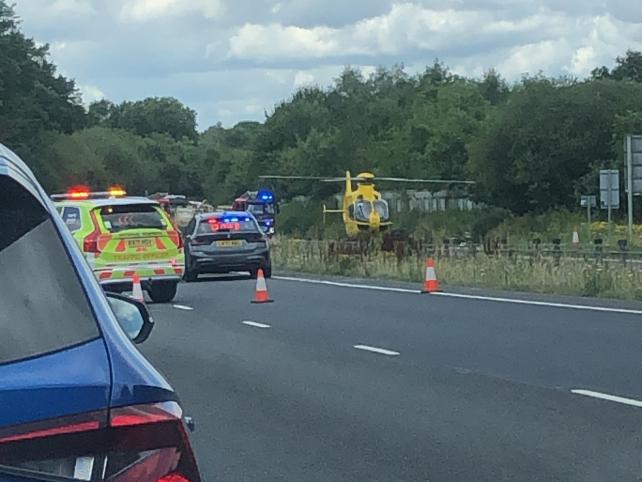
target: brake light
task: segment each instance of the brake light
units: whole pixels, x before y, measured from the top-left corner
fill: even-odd
[[[189,482],[191,481],[180,474],[171,474],[169,475],[157,480],[159,481],[156,482]]]
[[[83,251],[86,253],[94,253],[96,254],[100,252],[99,245],[99,238],[101,234],[96,217],[95,212],[91,210],[90,216],[94,230],[93,228],[92,232],[88,236],[84,238],[83,245]]]
[[[168,234],[169,237],[173,244],[175,244],[178,249],[182,249],[183,247],[183,240],[181,235],[179,231],[173,230],[168,230],[167,234]]]
[[[0,429],[0,465],[9,467],[19,475],[48,475],[77,480],[99,480],[91,478],[97,467],[101,467],[103,475],[100,479],[112,482],[200,482],[200,477],[184,424],[180,407],[174,401],[163,403],[125,407],[113,409],[109,417],[103,412],[95,412],[8,428]]]

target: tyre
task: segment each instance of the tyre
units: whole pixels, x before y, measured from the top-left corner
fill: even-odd
[[[262,269],[265,278],[271,278],[272,276],[272,271],[271,262],[268,261],[267,264],[261,265],[260,267],[251,269],[250,274],[252,278],[256,278],[258,274],[258,269]]]
[[[263,267],[264,274],[265,278],[271,278],[272,276],[272,266],[270,261],[268,261]]]
[[[167,303],[172,301],[176,295],[177,291],[178,281],[152,281],[150,288],[148,289],[148,293],[153,302],[158,303]]]

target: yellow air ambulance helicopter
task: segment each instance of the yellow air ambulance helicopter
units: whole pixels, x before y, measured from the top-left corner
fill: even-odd
[[[387,201],[382,198],[380,193],[375,190],[374,181],[414,183],[465,184],[474,184],[473,181],[418,179],[383,177],[377,177],[369,172],[364,172],[355,177],[351,177],[350,171],[346,171],[346,177],[329,178],[310,176],[282,176],[274,175],[258,176],[262,179],[311,180],[322,182],[345,182],[345,191],[343,197],[342,209],[333,210],[327,209],[326,205],[323,206],[324,220],[326,213],[341,213],[348,238],[355,238],[361,233],[368,233],[375,234],[385,230],[392,224],[390,220],[390,212]],[[357,189],[353,188],[354,181]]]

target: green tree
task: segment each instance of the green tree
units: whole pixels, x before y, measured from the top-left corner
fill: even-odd
[[[176,99],[167,97],[158,98],[154,97],[134,102],[124,102],[119,105],[111,107],[107,112],[108,116],[107,122],[111,127],[129,130],[141,136],[148,136],[155,133],[168,135],[176,140],[186,139],[196,140],[198,135],[196,129],[196,113]],[[105,107],[109,105],[103,105],[103,112]]]
[[[56,73],[56,68],[48,59],[48,45],[37,46],[33,39],[26,37],[19,29],[19,21],[11,7],[4,0],[0,0],[0,141],[17,150],[27,158],[31,158],[33,140],[48,130],[68,133],[83,126],[85,122],[85,115],[74,82]]]

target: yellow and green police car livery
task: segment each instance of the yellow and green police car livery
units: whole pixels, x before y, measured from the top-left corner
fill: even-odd
[[[167,302],[173,299],[184,273],[184,251],[181,235],[165,212],[156,201],[141,197],[111,197],[110,192],[95,194],[72,192],[65,195],[53,195],[56,207],[79,246],[100,283],[110,290],[125,291],[131,288],[133,278],[138,275],[144,288],[154,302]]]

